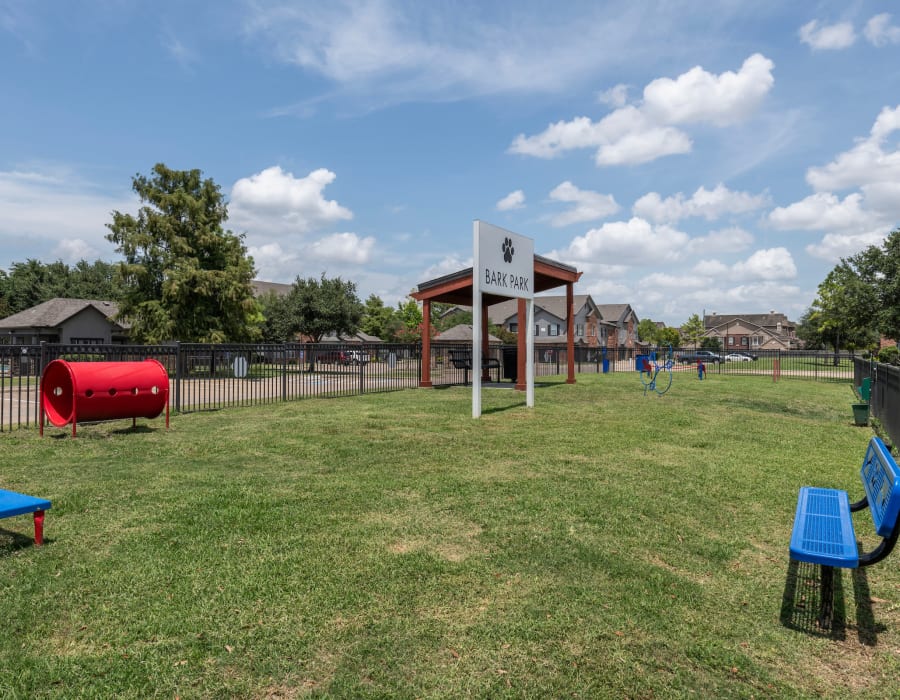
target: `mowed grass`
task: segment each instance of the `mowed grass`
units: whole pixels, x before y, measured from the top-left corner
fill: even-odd
[[[65,430],[20,430],[0,436],[2,487],[51,498],[44,548],[32,547],[29,516],[0,520],[0,697],[220,698],[385,697],[897,697],[900,692],[900,578],[898,553],[867,571],[873,619],[857,621],[853,582],[847,571],[841,576],[846,625],[837,635],[783,625],[782,600],[788,573],[788,543],[798,487],[805,484],[842,487],[859,496],[858,468],[871,430],[852,426],[850,386],[752,377],[678,375],[666,396],[643,396],[637,373],[617,373],[537,386],[535,409],[525,409],[523,393],[485,389],[483,418],[472,420],[469,389],[422,390],[175,416],[168,432],[161,420],[80,426],[76,440]]]

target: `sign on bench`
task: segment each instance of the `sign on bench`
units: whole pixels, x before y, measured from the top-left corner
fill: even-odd
[[[875,564],[888,556],[896,544],[900,530],[897,519],[900,514],[900,469],[881,439],[874,436],[869,444],[859,473],[866,493],[862,500],[851,504],[845,490],[806,486],[800,488],[790,544],[790,558],[796,561],[816,564],[821,567],[821,596],[819,625],[830,628],[833,602],[833,568],[855,568]],[[875,548],[867,552],[859,552],[851,514],[867,508],[870,513],[877,533],[882,539]]]
[[[49,500],[39,498],[15,492],[0,489],[0,519],[29,513],[33,513],[34,527],[34,536],[35,544],[40,547],[43,543],[43,532],[44,512],[52,507]]]

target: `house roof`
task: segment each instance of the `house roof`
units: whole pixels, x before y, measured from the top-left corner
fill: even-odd
[[[533,301],[536,309],[539,308],[563,321],[566,319],[566,299],[565,295],[534,296]],[[501,325],[507,320],[517,315],[518,299],[508,299],[492,305],[488,308],[488,315],[490,323]],[[583,306],[589,302],[594,306],[591,296],[583,293],[582,295],[573,295],[573,309],[576,315]],[[460,305],[442,314],[442,318],[457,309],[471,311],[471,307]]]
[[[113,324],[121,328],[128,328],[130,324],[114,320],[118,310],[118,305],[112,301],[59,298],[54,298],[0,320],[0,329],[11,330],[26,328],[56,328],[74,316],[89,308],[94,308],[106,317]]]
[[[432,342],[466,342],[471,343],[473,339],[473,333],[471,324],[459,324],[442,332],[434,338]],[[502,343],[500,339],[489,333],[488,336],[488,342],[493,343]]]
[[[612,322],[623,321],[629,312],[634,313],[630,305],[631,304],[598,304],[597,307],[603,320]]]
[[[770,312],[766,314],[735,314],[731,315],[721,314],[713,314],[704,316],[704,325],[707,329],[740,321],[745,321],[751,324],[765,328],[775,328],[779,324],[790,326],[795,326],[796,324],[788,319],[783,313]]]
[[[279,296],[287,295],[290,291],[293,285],[289,284],[262,281],[258,280],[252,280],[250,283],[253,289],[254,296],[258,297],[268,293],[273,293]]]
[[[381,338],[358,331],[354,334],[350,335],[332,335],[323,336],[320,342],[325,343],[381,343],[383,342]]]

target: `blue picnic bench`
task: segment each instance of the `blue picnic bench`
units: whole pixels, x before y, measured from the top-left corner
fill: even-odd
[[[861,500],[851,504],[846,491],[835,489],[805,486],[800,489],[790,544],[790,559],[820,565],[820,606],[818,624],[824,628],[830,628],[833,608],[833,568],[853,568],[869,566],[882,560],[892,552],[900,533],[900,469],[881,439],[874,436],[869,443],[860,472],[865,494]],[[870,551],[860,553],[851,514],[868,508],[877,534],[883,539]]]
[[[43,545],[43,532],[44,512],[51,508],[51,502],[48,500],[7,490],[0,489],[0,519],[29,513],[33,513],[35,545],[39,546]]]

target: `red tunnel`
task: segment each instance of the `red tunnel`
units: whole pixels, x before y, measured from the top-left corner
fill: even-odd
[[[49,363],[44,370],[41,381],[42,427],[44,412],[53,426],[62,427],[72,422],[74,436],[76,423],[123,418],[155,418],[165,410],[168,424],[169,379],[164,366],[156,360],[148,359],[142,362],[71,362],[58,359]]]

